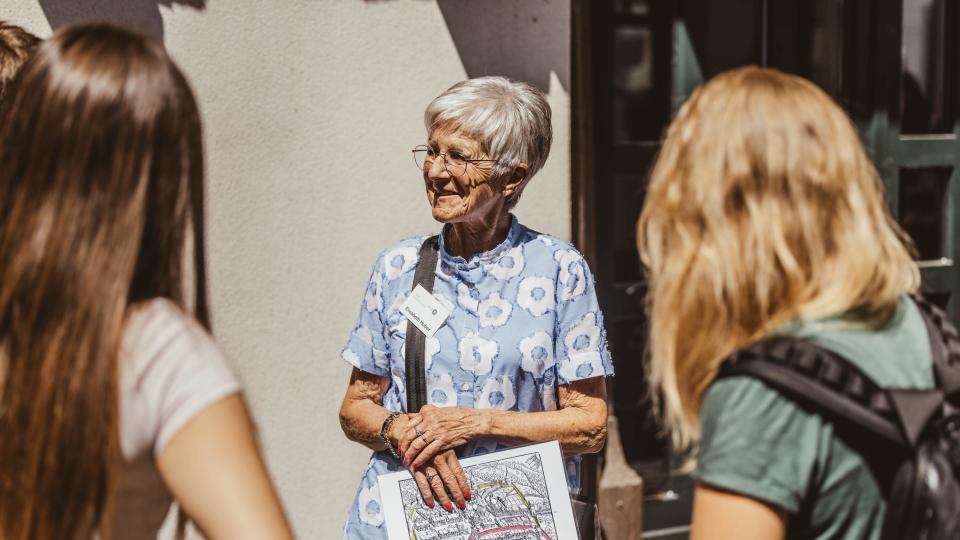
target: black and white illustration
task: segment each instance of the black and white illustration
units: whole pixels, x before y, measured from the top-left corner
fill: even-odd
[[[472,499],[463,510],[455,507],[451,514],[438,505],[431,509],[424,503],[416,483],[407,472],[381,477],[381,488],[390,539],[417,540],[562,540],[576,537],[562,466],[559,445],[554,442],[528,446],[489,454],[463,460],[462,464],[471,488]]]

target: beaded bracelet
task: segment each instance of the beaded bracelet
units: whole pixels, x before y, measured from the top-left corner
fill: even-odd
[[[401,457],[391,442],[388,434],[390,429],[396,418],[400,416],[400,413],[395,412],[391,412],[385,419],[381,427],[379,434],[380,437],[389,451],[396,459],[400,460]]]

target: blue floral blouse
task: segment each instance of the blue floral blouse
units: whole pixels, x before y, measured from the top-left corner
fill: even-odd
[[[469,407],[532,412],[558,409],[557,386],[577,380],[614,374],[592,277],[584,258],[570,244],[521,226],[514,216],[507,238],[492,250],[475,255],[468,260],[446,253],[442,233],[433,293],[452,313],[425,345],[428,402],[439,407]],[[426,236],[404,240],[383,252],[377,259],[364,296],[359,318],[340,356],[359,370],[390,378],[392,383],[383,399],[384,408],[406,413],[405,372],[405,342],[407,323],[399,308],[411,291],[420,247]],[[403,465],[386,451],[374,453],[366,467],[344,529],[344,538],[386,539],[383,513],[380,506],[378,475],[403,469]],[[508,447],[493,439],[475,440],[456,450],[461,459]],[[577,494],[580,484],[580,457],[567,459],[568,483],[572,492]]]

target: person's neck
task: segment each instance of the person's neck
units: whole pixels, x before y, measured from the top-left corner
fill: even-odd
[[[488,219],[475,222],[453,222],[444,239],[447,253],[467,259],[478,253],[491,250],[505,240],[511,226],[511,215],[507,212],[502,212]]]

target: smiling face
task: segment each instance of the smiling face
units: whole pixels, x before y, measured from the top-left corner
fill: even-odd
[[[450,159],[491,159],[483,150],[481,144],[473,138],[459,132],[438,128],[432,132],[427,145],[437,157],[432,162],[425,165],[423,172],[428,199],[431,205],[433,218],[443,223],[488,221],[503,211],[505,198],[505,183],[491,177],[493,162],[467,163],[465,170],[462,174],[453,175],[448,169],[458,172],[454,166],[444,166],[444,159],[438,155],[443,154]]]

